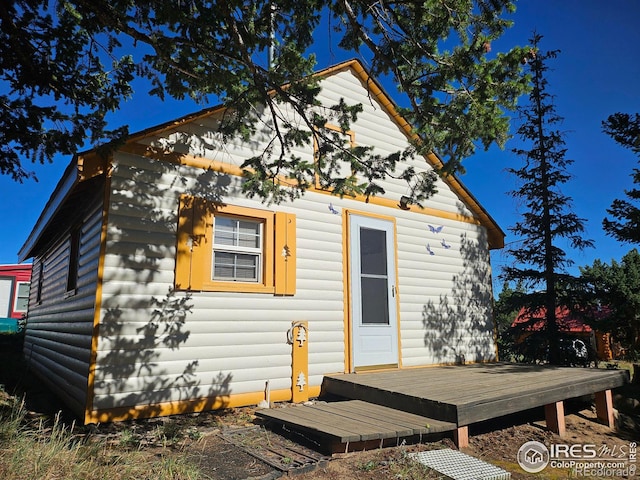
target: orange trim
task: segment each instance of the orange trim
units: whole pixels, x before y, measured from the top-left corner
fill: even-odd
[[[180,202],[183,212],[179,214],[178,241],[176,263],[176,288],[207,291],[230,292],[275,293],[274,280],[274,212],[244,207],[217,204],[198,197],[183,195]],[[225,214],[253,219],[263,220],[263,240],[262,279],[259,283],[230,282],[211,280],[212,264],[212,248],[214,235],[213,226],[215,215]],[[189,215],[193,215],[191,232],[189,230]]]
[[[398,112],[393,101],[382,89],[375,79],[369,74],[358,60],[353,59],[317,72],[313,77],[326,77],[351,68],[365,85],[372,95],[387,111],[399,127],[410,140],[420,142],[420,138],[413,130],[411,126]],[[481,219],[480,223],[487,229],[489,242],[492,248],[504,248],[504,233],[467,189],[455,176],[450,175],[442,178],[471,210]],[[131,144],[151,135],[156,135],[162,132],[176,127],[187,122],[210,116],[223,111],[226,107],[218,106],[141,132],[132,136],[125,146],[120,149],[131,152]],[[429,153],[426,157],[427,162],[436,169],[442,168],[443,162],[435,153]],[[161,155],[150,157],[162,159],[171,156],[184,156],[178,154],[157,152]],[[207,160],[206,166],[199,168],[209,168],[211,161]],[[228,166],[237,169],[242,174],[240,167]]]
[[[264,392],[254,392],[250,393],[234,394],[199,399],[171,402],[166,402],[149,405],[142,405],[92,411],[89,416],[85,419],[85,423],[99,423],[129,420],[198,412],[210,410],[256,405],[265,398]],[[282,402],[291,400],[291,390],[284,389],[270,392],[271,401]]]
[[[313,185],[312,190],[316,190],[328,192],[333,191],[330,189],[325,189],[321,187],[320,182],[320,177],[318,173],[318,153],[319,147],[316,136],[314,136],[313,144],[314,154],[313,158],[316,165],[315,171],[316,170],[314,182],[314,187]],[[356,147],[355,136],[355,132],[351,130],[344,131],[338,126],[327,123],[324,127],[325,129],[334,131],[341,134],[349,136],[350,149]]]
[[[202,157],[171,151],[139,143],[129,143],[120,148],[121,151],[132,154],[155,160],[164,161],[189,166],[200,169],[214,171],[230,175],[241,177],[243,176],[243,169],[236,165]]]
[[[396,321],[398,348],[397,368],[402,368],[401,332],[400,317],[399,292],[398,252],[396,222],[394,217],[387,216],[375,213],[365,212],[343,209],[345,220],[343,224],[344,231],[343,238],[348,238],[346,245],[346,257],[343,261],[343,270],[345,264],[350,266],[351,244],[351,234],[349,217],[353,215],[378,219],[391,223],[393,227],[394,245],[394,260],[396,297]],[[347,323],[346,327],[349,334],[349,349],[345,351],[345,356],[348,360],[349,373],[356,370],[353,361],[353,327],[352,329],[353,318],[351,308],[352,303],[351,296],[351,272],[349,271],[344,275],[347,280],[349,300],[348,308],[345,308]],[[362,371],[362,366],[357,368]],[[384,366],[379,368],[385,368]]]
[[[99,336],[99,329],[101,317],[102,297],[106,249],[108,226],[108,216],[110,197],[110,192],[111,176],[107,175],[105,181],[105,186],[103,208],[103,215],[100,238],[100,247],[96,289],[94,314],[89,365],[89,369],[87,379],[87,389],[85,409],[85,423],[89,423],[95,394],[95,375]]]
[[[162,154],[162,159],[187,166],[215,171],[230,175],[242,177],[244,172],[240,167],[214,160],[184,154],[163,152],[140,144],[128,145],[125,151],[135,154],[154,159],[158,159],[156,153]],[[411,204],[409,208],[411,212],[478,225],[482,224],[481,220],[456,213],[448,212],[427,207],[421,208]],[[367,198],[362,195],[357,195],[351,199],[363,202],[395,209],[399,209],[397,201],[381,197],[373,197]],[[333,193],[321,189],[311,188],[310,190],[314,192],[329,195]]]
[[[309,400],[309,368],[308,353],[310,336],[309,334],[308,321],[303,321],[295,322],[292,322],[292,381],[291,385],[292,391],[292,402],[297,403],[305,402]]]
[[[402,368],[402,335],[400,321],[401,323],[400,308],[400,293],[398,263],[398,245],[397,226],[394,218],[393,221],[394,250],[395,281],[395,292],[397,325],[398,361],[397,368]]]
[[[320,72],[321,76],[328,76],[336,72],[351,68],[358,75],[372,95],[387,111],[397,124],[405,133],[410,140],[420,143],[421,139],[414,131],[410,124],[398,113],[394,103],[378,84],[374,78],[370,76],[359,61],[352,60]],[[482,223],[487,229],[489,241],[493,248],[504,248],[504,234],[498,226],[491,218],[477,201],[455,176],[450,175],[441,178],[456,192],[465,204],[482,219]],[[445,163],[434,153],[429,153],[426,157],[427,161],[436,169],[441,169]]]
[[[275,245],[274,249],[275,285],[275,295],[295,295],[296,291],[296,215],[282,212],[276,212],[275,217]]]
[[[345,361],[345,372],[349,372],[353,371],[352,339],[351,318],[352,299],[351,298],[351,289],[350,254],[350,240],[349,217],[347,209],[342,209],[342,229],[343,273],[344,325]]]
[[[77,162],[78,180],[81,182],[93,178],[106,172],[109,164],[109,158],[102,156],[95,151],[92,151],[84,155],[79,155],[77,158]]]
[[[89,411],[85,417],[85,424],[96,423],[101,423],[166,416],[227,408],[232,408],[256,405],[265,399],[265,392],[257,392],[232,394],[224,396],[173,402],[165,402],[157,404],[97,410]],[[288,389],[270,391],[270,398],[272,402],[286,402],[291,401],[292,392]],[[321,386],[308,387],[309,398],[314,398],[319,396],[321,392]]]

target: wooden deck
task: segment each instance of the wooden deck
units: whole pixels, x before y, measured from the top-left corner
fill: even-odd
[[[468,443],[468,425],[544,405],[548,427],[560,435],[564,433],[563,400],[596,393],[596,405],[600,421],[613,426],[611,390],[628,382],[628,371],[496,363],[459,366],[446,366],[352,374],[328,375],[324,377],[321,396],[339,396],[350,401],[329,403],[317,406],[259,410],[256,414],[269,422],[317,435],[334,444],[348,444],[352,442],[363,442],[437,433],[452,430],[459,447]]]

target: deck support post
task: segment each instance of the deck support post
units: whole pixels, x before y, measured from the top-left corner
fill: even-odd
[[[596,414],[599,421],[610,428],[614,428],[614,418],[612,394],[610,389],[595,393]]]
[[[458,448],[458,449],[465,448],[469,446],[469,439],[468,426],[462,426],[454,430],[454,442]]]
[[[563,400],[545,405],[545,419],[547,428],[561,437],[565,437],[566,430]]]

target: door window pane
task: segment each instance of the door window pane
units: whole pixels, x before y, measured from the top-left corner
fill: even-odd
[[[387,275],[387,259],[386,232],[381,230],[375,230],[367,228],[361,228],[360,233],[361,274]]]
[[[388,295],[387,258],[386,231],[367,228],[360,228],[360,252],[362,312],[362,324],[381,325],[389,325]]]
[[[389,325],[388,295],[387,282],[387,278],[371,278],[363,276],[361,280],[362,312],[362,324]]]

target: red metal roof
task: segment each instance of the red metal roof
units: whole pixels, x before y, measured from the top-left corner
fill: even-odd
[[[580,318],[575,315],[566,307],[556,307],[556,318],[559,332],[564,333],[591,333],[593,329]],[[532,313],[528,313],[523,307],[513,322],[511,327],[523,327],[525,331],[529,331],[536,332],[544,329],[546,322],[545,318],[546,312],[546,308],[542,308]],[[532,322],[527,326],[527,322]]]

